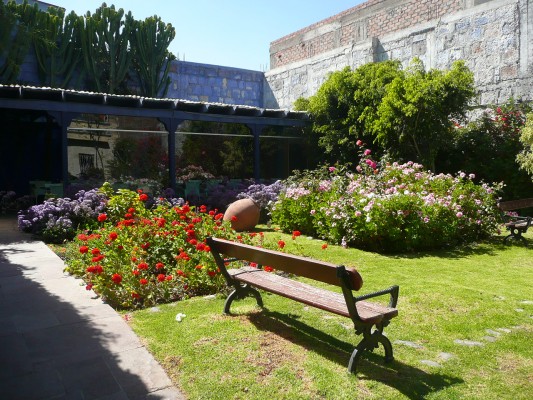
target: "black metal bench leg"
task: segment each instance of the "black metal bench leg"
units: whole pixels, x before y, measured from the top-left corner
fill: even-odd
[[[262,298],[259,292],[255,288],[245,285],[238,289],[233,290],[228,296],[225,302],[224,307],[224,314],[230,314],[230,309],[232,302],[236,299],[241,299],[251,294],[255,297],[256,300],[259,307],[263,308],[263,303]]]
[[[373,335],[375,338],[377,342],[381,343],[384,349],[385,353],[385,362],[388,363],[393,361],[394,360],[392,344],[391,344],[390,340],[379,331],[375,331]]]
[[[352,353],[348,364],[348,372],[354,374],[356,374],[356,370],[358,362],[367,345],[367,339],[365,338],[358,344]]]

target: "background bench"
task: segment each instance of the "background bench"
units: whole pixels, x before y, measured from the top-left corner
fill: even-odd
[[[393,361],[393,351],[391,342],[383,334],[383,330],[398,313],[396,307],[399,291],[398,285],[384,290],[357,297],[352,294],[361,288],[363,282],[361,277],[355,269],[266,249],[215,238],[208,238],[207,243],[220,270],[227,282],[233,289],[226,300],[223,311],[229,315],[232,301],[249,296],[255,297],[259,306],[264,307],[259,289],[280,295],[305,304],[351,319],[354,325],[355,333],[364,336],[351,355],[348,365],[348,372],[356,373],[357,363],[364,351],[371,351],[381,344],[385,351],[385,362]],[[267,266],[294,275],[341,287],[342,293],[326,290],[274,273],[265,271],[261,266]],[[389,294],[389,305],[383,305],[365,300]],[[226,269],[226,263],[242,261],[240,268]],[[258,267],[249,265],[254,262]]]
[[[527,199],[522,199],[510,201],[500,202],[498,206],[503,213],[504,225],[511,233],[504,239],[504,243],[508,243],[510,239],[523,241],[527,246],[527,240],[521,235],[526,232],[531,225],[533,217],[529,216],[514,216],[507,214],[511,211],[521,210],[527,208],[533,208],[533,198],[525,198]]]

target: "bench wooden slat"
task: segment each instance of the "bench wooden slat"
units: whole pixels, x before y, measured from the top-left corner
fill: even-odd
[[[498,204],[500,209],[503,211],[510,211],[533,207],[533,198],[524,198],[526,199],[521,199],[501,202]]]
[[[262,249],[259,252],[257,247],[233,242],[222,239],[214,239],[218,252],[237,259],[253,262],[263,266],[271,266],[276,269],[282,270],[289,273],[319,281],[337,286],[341,286],[337,273],[337,265],[325,262],[288,254],[272,250]],[[362,287],[363,281],[361,275],[353,268],[346,269],[350,276],[351,290],[358,290]]]
[[[286,278],[270,272],[250,267],[244,267],[237,269],[231,269],[227,271],[234,279],[282,296],[301,302],[305,304],[346,317],[351,318],[343,295],[309,285],[305,283]],[[384,319],[390,319],[398,315],[398,310],[375,303],[363,301],[358,301],[356,305],[359,316],[364,323],[378,323]]]

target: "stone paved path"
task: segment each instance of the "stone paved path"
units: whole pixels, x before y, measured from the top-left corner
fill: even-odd
[[[42,242],[32,240],[29,236],[17,231],[15,218],[0,217],[0,399],[19,400],[80,400],[84,399],[109,400],[157,399],[180,400],[185,398],[172,383],[162,368],[142,344],[124,320],[109,306],[97,299],[91,298],[95,295],[80,285],[80,281],[63,273],[64,263]]]

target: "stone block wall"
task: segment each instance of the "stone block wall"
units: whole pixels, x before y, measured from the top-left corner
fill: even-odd
[[[173,61],[170,73],[171,83],[166,97],[185,99],[193,101],[212,102],[262,107],[263,99],[264,76],[263,72],[235,68],[181,61]]]
[[[511,95],[517,99],[533,100],[533,0],[372,0],[274,42],[271,46],[271,61],[274,68],[266,73],[265,107],[280,108],[290,108],[298,97],[308,97],[316,92],[326,78],[327,73],[347,67],[355,68],[367,62],[397,59],[405,66],[415,57],[419,57],[427,68],[448,69],[455,60],[463,59],[474,73],[479,95],[478,102],[482,105],[505,102]],[[295,49],[303,49],[312,45],[321,52],[297,53]],[[322,41],[321,47],[316,44]]]

